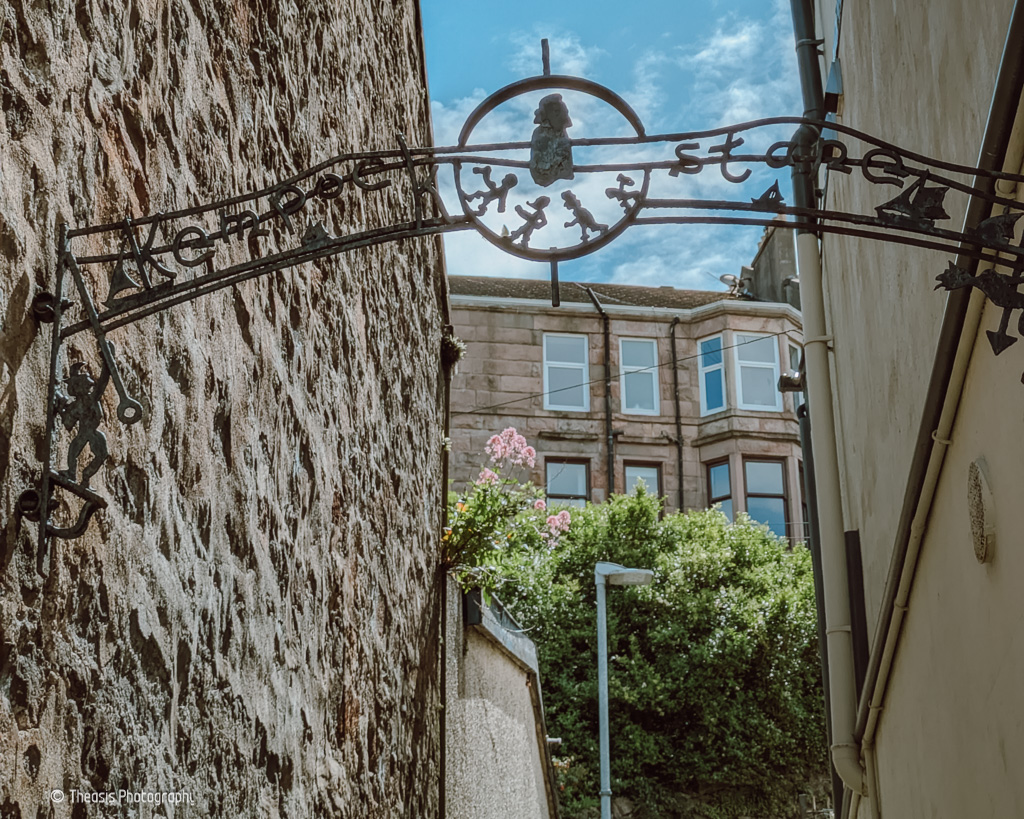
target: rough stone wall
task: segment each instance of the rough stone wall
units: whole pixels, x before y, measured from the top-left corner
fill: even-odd
[[[12,0],[0,5],[0,677],[0,817],[9,818],[129,815],[128,810],[47,801],[48,791],[189,791],[195,807],[163,810],[165,816],[424,817],[435,813],[438,775],[436,525],[439,513],[442,412],[438,352],[442,321],[440,243],[424,239],[368,250],[241,284],[111,333],[129,387],[144,404],[144,420],[129,428],[115,421],[116,394],[109,387],[103,399],[110,456],[92,486],[111,503],[78,540],[54,542],[42,576],[36,572],[36,526],[14,514],[17,495],[39,476],[51,332],[28,314],[34,294],[53,287],[58,229],[183,207],[263,187],[340,151],[393,148],[398,130],[419,146],[430,139],[416,0],[128,0]],[[337,231],[387,223],[404,204],[398,187],[369,196],[342,195],[327,226]],[[94,341],[86,333],[68,341],[63,361],[99,362]]]

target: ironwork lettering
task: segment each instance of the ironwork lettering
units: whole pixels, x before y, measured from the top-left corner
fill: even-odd
[[[367,182],[363,176],[382,172],[384,163],[378,158],[370,158],[372,159],[361,160],[356,163],[351,174],[352,180],[360,189],[370,191],[380,190],[388,187],[392,184],[392,180],[381,180],[377,182]]]
[[[678,162],[669,169],[669,175],[676,178],[680,173],[691,174],[699,174],[703,166],[701,159],[692,155],[685,153],[687,151],[700,149],[700,144],[697,142],[684,142],[676,146],[675,152]]]
[[[226,242],[234,233],[242,237],[247,229],[249,232],[248,240],[252,240],[258,237],[271,235],[269,230],[260,228],[260,220],[256,213],[248,209],[236,214],[229,214],[223,211],[219,214],[220,220],[220,231],[222,240]]]
[[[752,171],[748,168],[739,174],[734,174],[728,170],[728,162],[732,160],[731,152],[735,148],[745,143],[742,138],[735,138],[733,133],[729,132],[724,143],[709,148],[709,153],[722,153],[722,158],[720,166],[721,172],[724,178],[729,181],[735,183],[741,183],[751,176]]]
[[[345,180],[337,174],[331,173],[326,173],[319,178],[311,194],[323,200],[330,200],[338,197],[343,191]]]
[[[300,211],[305,205],[307,197],[306,192],[298,186],[293,184],[286,184],[274,189],[269,195],[270,203],[273,209],[278,213],[285,225],[286,229],[292,232],[296,232],[289,217]],[[285,199],[286,195],[292,198]]]
[[[830,139],[822,142],[822,156],[827,157],[826,162],[826,167],[831,171],[835,171],[847,174],[852,172],[848,158],[847,147],[841,141]]]
[[[905,185],[901,178],[908,176],[909,172],[904,165],[902,158],[899,154],[889,148],[875,148],[865,154],[862,160],[862,171],[864,176],[871,181],[880,184],[890,184],[901,188]],[[889,174],[892,176],[885,176],[875,173],[875,168],[879,168],[882,174]]]
[[[185,228],[178,232],[173,242],[172,251],[175,259],[185,267],[194,267],[202,264],[213,258],[214,250],[207,250],[196,257],[190,259],[183,257],[181,253],[182,249],[201,249],[213,247],[213,242],[202,228],[194,225]],[[193,241],[187,241],[190,236],[198,237]]]
[[[146,288],[152,287],[152,282],[148,273],[147,266],[151,266],[159,273],[165,277],[173,279],[176,275],[174,271],[163,266],[153,257],[152,250],[157,230],[163,213],[158,213],[151,225],[145,244],[140,247],[135,236],[134,226],[130,217],[126,217],[124,230],[137,268]]]

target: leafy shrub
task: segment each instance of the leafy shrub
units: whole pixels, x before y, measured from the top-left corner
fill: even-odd
[[[733,525],[717,510],[659,517],[659,502],[643,491],[573,512],[572,526],[555,543],[536,537],[508,537],[490,565],[506,579],[500,584],[500,598],[537,643],[549,733],[563,738],[557,769],[565,819],[596,815],[599,787],[598,748],[595,563],[602,560],[655,570],[655,581],[647,587],[610,587],[607,597],[613,794],[630,797],[649,819],[704,817],[711,819],[790,817],[797,813],[797,794],[826,787],[827,759],[810,556],[802,546],[792,550],[764,527],[742,519]]]

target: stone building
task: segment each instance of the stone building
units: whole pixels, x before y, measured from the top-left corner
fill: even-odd
[[[1017,320],[978,288],[998,275],[1020,303],[1006,266],[972,260],[968,244],[957,254],[825,233],[820,245],[828,359],[821,385],[807,372],[817,484],[834,468],[836,502],[821,510],[823,563],[836,567],[838,583],[826,582],[834,755],[845,785],[841,817],[1024,816],[1024,781],[1014,773],[1024,765],[1024,702],[1019,694],[1024,664],[1021,530],[1024,438],[1020,435],[1024,357]],[[797,31],[798,42],[823,38],[824,108],[840,123],[933,159],[1017,176],[979,184],[1010,201],[1022,199],[1024,6],[1010,0],[885,3],[813,2],[813,30]],[[858,172],[821,174],[825,208],[867,214],[892,195]],[[1005,208],[953,189],[946,194],[941,228],[967,231]],[[936,282],[952,262],[980,286],[935,292]],[[819,385],[835,423],[822,430],[815,415]],[[799,256],[807,333],[811,334],[809,280]],[[821,94],[821,83],[807,72],[804,91]],[[806,249],[810,268],[819,251],[812,240]],[[1022,224],[1018,220],[1011,243],[1019,246]],[[832,436],[832,453],[818,444]],[[862,589],[853,570],[863,566]]]
[[[548,282],[482,277],[450,277],[453,326],[468,348],[452,384],[452,475],[454,489],[478,477],[488,436],[510,425],[518,428],[538,451],[537,465],[528,477],[558,503],[601,502],[611,493],[630,492],[640,479],[672,509],[702,508],[718,502],[729,516],[744,510],[783,536],[803,540],[801,468],[795,394],[781,394],[776,387],[781,373],[798,368],[801,348],[801,315],[791,304],[756,300],[749,294],[759,286],[757,277],[737,283],[732,292],[678,290],[673,288],[562,282],[560,307],[552,308]],[[770,228],[758,254],[756,269],[792,270],[791,231]]]
[[[77,539],[47,538],[46,552],[38,551],[38,524],[19,512],[18,498],[38,482],[45,434],[51,331],[32,316],[33,299],[54,286],[61,223],[77,228],[182,209],[272,185],[336,153],[396,148],[396,132],[415,145],[429,145],[430,127],[417,2],[187,3],[144,0],[129,4],[13,1],[0,7],[0,701],[0,816],[82,817],[98,815],[78,794],[189,793],[189,809],[161,808],[165,816],[424,817],[436,815],[441,785],[438,666],[440,607],[437,537],[442,501],[443,378],[439,350],[447,318],[440,241],[421,239],[357,251],[246,281],[109,332],[127,390],[140,400],[142,419],[129,427],[115,420],[119,401],[111,386],[101,398],[108,455],[89,487],[108,503]],[[386,224],[409,200],[398,184],[373,195],[347,186],[324,217],[332,233]],[[57,365],[62,380],[81,362],[98,378],[104,364],[88,331],[62,344]],[[301,237],[278,224],[253,248],[242,241],[225,252],[237,263]],[[59,526],[73,519],[79,500],[62,490],[54,495]],[[79,295],[65,282],[69,321],[83,321]],[[85,271],[85,285],[102,296],[108,287],[96,266]],[[54,443],[62,469],[71,435],[61,431]],[[122,253],[95,243],[85,237],[84,253]],[[103,815],[129,815],[131,797]]]

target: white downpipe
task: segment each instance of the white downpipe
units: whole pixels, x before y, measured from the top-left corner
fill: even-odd
[[[839,471],[828,354],[820,253],[816,236],[812,233],[799,233],[796,242],[803,316],[805,368],[817,491],[827,644],[829,663],[833,745],[831,750],[835,767],[846,786],[858,794],[865,795],[865,775],[860,756],[860,749],[854,738],[857,700],[855,686],[854,660]]]

